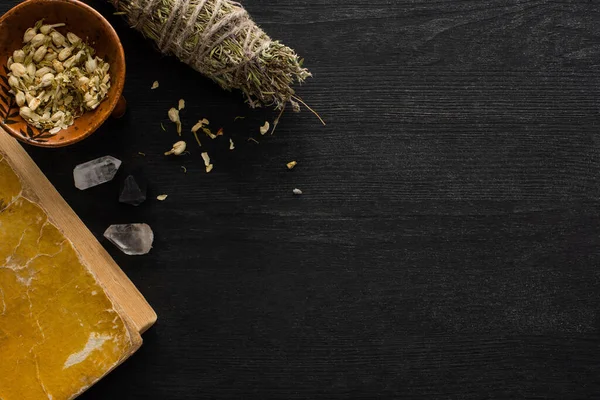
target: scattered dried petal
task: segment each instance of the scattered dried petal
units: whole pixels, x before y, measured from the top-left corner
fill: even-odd
[[[232,150],[236,149],[235,148],[233,140],[231,138],[229,139],[230,145],[229,149]]]
[[[158,81],[154,81],[151,87],[152,90],[157,89],[159,87],[159,83]]]
[[[204,118],[205,119],[200,120],[192,127],[191,131],[195,133],[196,132],[202,128],[207,125],[209,125],[209,121],[208,120]]]
[[[286,164],[288,169],[290,169],[290,170],[294,168],[297,164],[297,162],[296,161],[292,161]]]
[[[202,152],[201,155],[206,166],[210,164],[210,158],[207,152]]]
[[[201,146],[202,148],[202,145],[198,136],[197,132],[193,132],[193,134],[200,148]]]
[[[185,152],[187,146],[185,141],[177,141],[173,146],[171,150],[167,152],[165,152],[165,155],[174,155],[178,156]]]
[[[202,128],[203,124],[202,121],[200,121],[194,125],[191,129],[192,132],[195,133]]]
[[[176,123],[179,122],[179,113],[177,109],[173,108],[171,108],[170,110],[169,108],[168,114],[169,118],[171,121]]]
[[[221,128],[217,131],[216,136],[222,136],[223,134],[223,128]]]
[[[185,108],[185,101],[184,99],[180,99],[178,103],[178,110],[181,110]]]
[[[202,129],[206,135],[210,137],[211,139],[215,139],[217,136],[214,134],[212,132],[209,128],[205,127],[202,128]]]
[[[162,201],[166,200],[168,196],[167,194],[163,194],[158,196],[157,195],[157,200]]]
[[[207,173],[211,172],[213,168],[213,164],[210,163],[210,158],[207,152],[202,152],[204,153],[201,153],[202,158],[203,158]]]
[[[169,119],[176,124],[178,133],[181,137],[181,123],[179,114],[179,110],[175,108],[170,108],[168,112]]]
[[[184,173],[187,173],[187,168],[184,166],[179,167],[182,169]]]
[[[296,195],[301,195],[304,193],[299,189],[295,188],[294,190],[293,188],[293,194]]]
[[[268,121],[267,120],[261,128],[260,126],[260,133],[261,135],[265,135],[269,130],[270,129],[270,125]]]

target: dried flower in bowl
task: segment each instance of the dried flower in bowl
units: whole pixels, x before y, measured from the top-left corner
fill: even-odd
[[[95,56],[95,50],[86,44],[75,34],[68,32],[66,37],[55,29],[64,26],[64,22],[45,26],[42,21],[38,21],[34,27],[27,29],[23,36],[24,45],[21,49],[15,50],[7,62],[10,91],[19,107],[19,114],[27,123],[40,129],[47,130],[49,134],[54,135],[72,125],[76,119],[88,111],[95,110],[106,97],[111,86],[110,67],[102,58]]]

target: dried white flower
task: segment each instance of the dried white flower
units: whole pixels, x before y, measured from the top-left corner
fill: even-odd
[[[29,77],[34,78],[37,70],[36,65],[33,63],[31,63],[27,65],[26,69],[29,76]]]
[[[63,65],[65,69],[69,69],[77,63],[79,63],[84,55],[85,55],[85,51],[81,50],[80,51],[66,60],[64,61]]]
[[[77,81],[77,85],[83,90],[87,90],[88,86],[89,82],[90,84],[90,80],[88,77],[84,76],[80,76]]]
[[[302,190],[296,188],[294,189],[293,190],[293,194],[296,195],[301,195],[303,194]]]
[[[23,41],[23,43],[29,43],[37,33],[37,30],[34,28],[28,28],[24,34]]]
[[[19,85],[19,80],[16,76],[12,75],[8,78],[8,80],[9,86],[14,89],[15,87],[16,89]]]
[[[152,90],[157,89],[159,87],[159,83],[158,81],[154,81],[151,87]]]
[[[22,50],[15,50],[13,53],[13,62],[23,63],[25,59],[25,52]]]
[[[286,164],[287,168],[291,170],[292,169],[297,165],[297,162],[296,161],[292,161]]]
[[[40,117],[35,113],[28,107],[27,106],[23,106],[22,108],[21,106],[19,113],[21,117],[27,120],[35,121],[39,120]]]
[[[53,43],[56,47],[63,47],[66,43],[66,38],[60,32],[54,31],[49,34]]]
[[[18,91],[15,96],[15,99],[18,106],[21,107],[24,105],[25,105],[26,101],[25,95],[22,91]]]
[[[71,47],[64,47],[58,54],[58,59],[59,61],[63,61],[70,57],[72,54],[73,48]]]
[[[40,28],[40,32],[44,34],[48,34],[49,33],[55,28],[65,26],[65,24],[63,23],[56,23],[58,24],[48,25],[42,25]]]
[[[176,155],[178,156],[185,152],[187,146],[185,141],[177,141],[173,146],[171,150],[167,152],[165,152],[165,155]]]
[[[33,61],[38,62],[40,62],[45,56],[47,52],[47,46],[43,45],[42,45],[34,52],[33,57]]]
[[[100,104],[98,100],[94,99],[87,102],[85,104],[87,108],[92,110],[96,109],[99,104]]]
[[[40,78],[46,74],[51,72],[52,70],[51,68],[47,67],[43,67],[39,69],[38,69],[35,74],[36,77],[40,77]]]
[[[167,194],[163,194],[158,196],[157,195],[157,200],[162,201],[166,200],[168,196]]]
[[[52,97],[53,93],[51,90],[46,91],[48,92],[43,92],[38,95],[38,98],[41,98],[42,102],[43,103],[44,103],[48,102],[51,97]]]
[[[52,61],[52,65],[55,71],[59,73],[63,72],[64,70],[63,64],[59,60],[55,59]]]
[[[50,73],[46,73],[48,74],[43,75],[41,79],[40,86],[42,87],[46,87],[51,86],[54,81],[54,74]]]
[[[31,111],[35,111],[39,106],[41,104],[41,100],[35,96],[28,101],[28,106]]]
[[[58,111],[52,115],[51,118],[52,121],[58,121],[63,118],[64,118],[65,115],[63,111]]]
[[[56,52],[51,52],[52,49],[48,49],[48,51],[44,57],[44,60],[50,62],[51,62],[56,59],[57,59],[58,55]]]
[[[268,121],[265,121],[264,125],[260,127],[260,133],[261,135],[265,135],[269,130],[270,129],[270,125]]]
[[[88,52],[88,58],[85,64],[86,70],[87,72],[91,74],[94,73],[97,67],[97,63],[96,59],[92,58],[90,54]]]
[[[19,63],[15,63],[11,64],[10,69],[13,75],[18,78],[24,77],[27,73],[27,69],[23,64]]]
[[[67,34],[67,38],[72,45],[74,45],[80,42],[81,40],[78,36],[71,32],[68,32]]]
[[[47,42],[48,37],[45,35],[41,33],[38,33],[32,38],[30,43],[33,48],[36,48],[42,45]]]

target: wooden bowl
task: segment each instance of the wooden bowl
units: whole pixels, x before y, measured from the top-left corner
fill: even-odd
[[[123,48],[115,31],[105,18],[88,5],[76,0],[28,0],[17,5],[0,18],[0,126],[14,137],[23,142],[42,147],[61,147],[76,143],[91,135],[110,115],[121,116],[125,111],[125,102],[122,96],[125,78],[125,60]],[[96,54],[110,64],[111,87],[106,97],[94,111],[88,111],[74,121],[73,125],[52,135],[28,124],[19,116],[19,109],[12,94],[8,93],[9,88],[7,78],[8,69],[5,65],[13,52],[23,46],[23,33],[42,18],[46,24],[65,23],[65,27],[56,29],[65,35],[67,31],[73,32],[85,41],[96,50]]]

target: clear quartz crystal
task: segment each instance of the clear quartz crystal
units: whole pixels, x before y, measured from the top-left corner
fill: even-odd
[[[121,164],[121,161],[111,156],[105,156],[79,165],[75,167],[73,172],[75,185],[78,189],[83,190],[111,181],[115,176]]]
[[[127,255],[144,255],[150,252],[154,238],[153,232],[149,225],[141,223],[137,223],[133,224],[111,225],[104,233],[104,237],[106,238]]]

